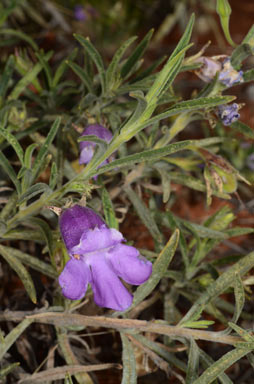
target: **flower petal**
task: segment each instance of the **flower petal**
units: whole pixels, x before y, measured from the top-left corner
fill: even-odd
[[[82,234],[87,231],[96,227],[100,227],[105,225],[104,221],[100,217],[99,215],[95,213],[92,209],[78,205],[75,205],[67,209],[61,214],[59,222],[61,234],[64,241],[67,249],[70,254],[71,252],[71,248],[79,244]]]
[[[102,250],[114,246],[124,240],[123,236],[120,232],[113,228],[109,229],[105,225],[98,228],[98,227],[83,233],[80,240],[80,243],[71,250],[72,254],[82,254],[99,250]]]
[[[64,269],[59,277],[59,283],[62,289],[62,292],[65,297],[72,300],[79,300],[85,295],[88,283],[91,281],[91,276],[89,268],[84,261],[75,259],[70,259],[66,264]]]
[[[92,279],[91,283],[94,294],[94,300],[97,305],[103,307],[110,308],[115,310],[122,311],[126,310],[132,303],[132,296],[124,286],[108,264],[104,256],[99,252],[92,256],[90,264],[91,268]]]
[[[129,246],[123,244],[119,244],[114,247],[107,252],[107,257],[110,264],[115,273],[125,281],[130,284],[139,285],[145,282],[150,276],[152,272],[152,263],[139,254],[139,251],[135,247]]]
[[[82,149],[81,154],[80,152],[79,164],[87,164],[92,158],[94,153],[94,149],[95,145],[88,145]]]

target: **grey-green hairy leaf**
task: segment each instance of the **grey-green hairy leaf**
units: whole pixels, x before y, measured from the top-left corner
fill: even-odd
[[[37,302],[36,293],[33,281],[30,275],[27,270],[19,260],[14,256],[9,247],[5,247],[1,245],[0,246],[0,253],[5,260],[10,266],[17,273],[21,280],[32,302],[35,303]]]
[[[239,360],[249,352],[252,350],[246,349],[242,349],[238,348],[229,352],[222,356],[222,357],[209,367],[206,370],[199,378],[195,380],[192,384],[209,384],[211,383],[228,368],[234,364],[235,362]]]
[[[203,293],[187,313],[181,320],[180,324],[182,324],[191,318],[195,313],[200,311],[200,308],[209,303],[210,300],[215,298],[229,288],[229,287],[234,285],[236,276],[242,276],[250,270],[254,265],[254,253],[250,253],[244,257],[232,266],[222,274],[221,274],[219,278],[209,285],[206,292]]]
[[[84,48],[87,52],[93,61],[97,68],[100,77],[102,92],[103,95],[106,89],[106,79],[103,61],[100,54],[94,46],[89,40],[89,39],[77,34],[74,34],[74,36]]]
[[[180,230],[176,229],[163,249],[160,253],[158,257],[153,265],[153,269],[152,274],[147,282],[142,285],[138,287],[135,293],[133,303],[131,309],[144,300],[153,290],[159,282],[166,272],[169,265],[172,260],[176,250],[178,244],[179,238],[179,231]]]
[[[4,343],[1,343],[0,346],[0,360],[2,360],[2,359],[5,354],[9,349],[16,341],[17,339],[25,330],[32,322],[32,320],[30,319],[24,319],[23,321],[10,331],[8,335],[4,338]]]
[[[123,351],[122,353],[123,373],[121,384],[135,384],[137,383],[136,364],[136,360],[132,344],[124,333],[120,333],[122,344]]]

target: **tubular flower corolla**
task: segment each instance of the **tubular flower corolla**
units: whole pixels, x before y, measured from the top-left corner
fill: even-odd
[[[108,228],[104,221],[91,209],[77,205],[65,210],[60,217],[60,231],[70,257],[59,277],[59,282],[64,296],[72,300],[76,300],[80,299],[85,295],[88,284],[91,284],[94,295],[94,301],[99,306],[109,308],[120,311],[126,310],[132,303],[132,296],[122,283],[119,278],[130,284],[139,285],[145,282],[150,276],[152,272],[152,263],[148,261],[140,255],[138,250],[131,246],[125,245],[123,235],[117,230],[112,228]]]
[[[208,57],[200,57],[195,61],[202,64],[201,68],[197,71],[196,70],[196,74],[204,81],[207,82],[211,82],[214,78],[217,72],[219,72],[221,69],[221,63],[217,61],[212,58]]]
[[[94,135],[108,143],[111,141],[112,137],[112,133],[106,128],[105,127],[98,124],[93,124],[95,125],[90,125],[85,128],[81,136],[83,136]],[[79,163],[81,164],[85,164],[89,163],[93,156],[96,144],[90,141],[82,141],[79,143],[80,149],[80,154]],[[105,160],[100,166],[104,165],[104,164],[108,163],[108,160]]]

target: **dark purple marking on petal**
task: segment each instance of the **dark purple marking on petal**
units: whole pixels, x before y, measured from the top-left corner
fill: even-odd
[[[62,294],[67,298],[73,300],[79,300],[85,295],[88,283],[91,281],[91,274],[89,268],[84,261],[75,259],[70,260],[66,263],[65,267],[59,277],[59,283],[62,289]]]
[[[139,285],[147,281],[150,276],[152,272],[152,263],[139,254],[139,251],[135,247],[129,246],[123,244],[119,244],[114,247],[107,252],[107,257],[110,264],[115,273],[121,278],[128,283],[135,285]]]
[[[61,234],[66,246],[67,250],[71,255],[71,249],[75,246],[79,244],[82,235],[86,232],[97,227],[99,228],[105,225],[105,222],[101,219],[99,215],[95,213],[92,209],[78,205],[74,205],[74,206],[65,210],[61,215],[59,221],[60,228]]]

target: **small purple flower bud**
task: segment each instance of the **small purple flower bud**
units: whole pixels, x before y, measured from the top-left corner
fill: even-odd
[[[218,107],[218,111],[217,113],[220,119],[222,120],[223,124],[227,126],[231,124],[239,119],[240,115],[238,112],[239,107],[237,103],[234,103],[230,105],[221,105]]]
[[[145,282],[150,276],[152,272],[152,263],[141,256],[136,248],[124,244],[124,239],[121,233],[115,229],[107,227],[103,220],[91,209],[77,205],[70,208],[66,209],[60,217],[60,231],[71,259],[66,264],[64,269],[59,277],[59,282],[64,296],[72,300],[76,300],[80,299],[85,295],[88,284],[91,284],[94,295],[94,301],[99,306],[121,311],[126,310],[132,303],[132,296],[122,283],[119,277],[130,284],[139,285]]]
[[[81,21],[85,21],[87,19],[87,15],[86,14],[83,6],[81,5],[76,5],[74,8],[74,16],[76,20]]]
[[[237,83],[239,83],[243,81],[243,71],[239,71],[239,72],[234,69],[231,64],[230,59],[226,59],[223,63],[222,71],[220,72],[219,77],[220,82],[224,84],[225,86],[230,87]]]
[[[111,141],[112,137],[112,133],[106,128],[105,127],[98,124],[93,124],[95,125],[90,125],[85,128],[81,136],[83,136],[94,135],[108,143]],[[79,162],[81,164],[85,164],[89,163],[93,156],[96,144],[96,143],[91,142],[87,141],[83,141],[79,143],[80,147],[80,152],[81,150]],[[105,160],[101,165],[101,166],[109,162],[107,161],[109,160]]]
[[[196,62],[204,64],[202,66],[196,73],[203,81],[207,82],[211,82],[214,78],[217,72],[221,70],[222,66],[221,63],[209,57],[201,57],[197,59]]]

